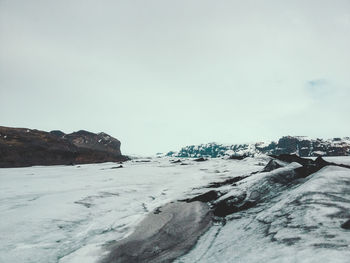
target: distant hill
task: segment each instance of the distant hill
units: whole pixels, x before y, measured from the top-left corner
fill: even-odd
[[[259,154],[270,154],[274,155],[285,154],[296,154],[302,157],[323,156],[343,156],[350,155],[350,137],[329,139],[325,140],[321,139],[312,139],[302,136],[286,136],[279,139],[278,142],[274,142],[264,143],[262,142],[246,144],[238,144],[228,145],[213,143],[194,145],[184,147],[177,152],[169,152],[166,156],[183,157],[208,157],[237,156],[241,156],[245,155],[252,156]]]
[[[105,133],[100,133],[96,134],[83,130],[69,134],[66,134],[59,130],[48,132],[33,129],[19,128],[13,128],[0,126],[0,167],[20,167],[36,165],[60,165],[106,162],[117,162],[129,159],[122,155],[120,149],[120,141]]]

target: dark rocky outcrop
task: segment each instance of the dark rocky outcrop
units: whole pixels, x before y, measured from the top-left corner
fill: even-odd
[[[121,165],[117,166],[116,166],[109,168],[112,169],[116,169],[123,168],[123,166]]]
[[[80,131],[69,134],[64,135],[62,138],[66,139],[73,143],[76,147],[82,148],[91,149],[99,151],[103,151],[119,156],[121,155],[120,146],[121,145],[120,141],[103,132],[96,134],[88,131],[80,130]]]
[[[240,181],[246,178],[248,176],[236,176],[238,177],[229,178],[225,180],[220,182],[215,182],[211,183],[206,187],[211,188],[216,188],[226,185],[234,185],[235,183]]]
[[[234,160],[242,160],[248,157],[248,155],[232,155],[227,159]]]
[[[262,171],[263,172],[269,172],[279,168],[283,167],[282,165],[275,160],[273,159],[272,158],[264,168]]]
[[[55,136],[60,138],[64,136],[65,134],[65,133],[59,130],[52,130],[54,131],[50,131],[50,135],[51,134]]]
[[[266,175],[255,182],[247,189],[243,189],[239,187],[240,181],[242,181],[248,177],[256,174],[256,172],[246,175],[230,178],[220,182],[213,182],[205,188],[217,188],[215,189],[187,200],[187,202],[198,201],[209,203],[213,210],[213,215],[220,217],[224,217],[231,214],[249,209],[269,200],[279,194],[282,190],[291,186],[291,185],[300,183],[299,179],[308,177],[310,175],[315,173],[326,166],[337,166],[345,168],[350,168],[350,166],[328,162],[321,157],[317,157],[315,160],[306,158],[303,158],[296,155],[283,154],[277,156],[273,155],[271,159],[261,172],[266,173]],[[227,188],[230,184],[232,189],[236,189],[235,194],[229,195],[225,198],[225,192],[221,192],[221,187],[225,186]],[[346,222],[341,228],[347,228],[350,222]],[[287,168],[287,163],[295,163],[290,165]]]
[[[350,166],[342,164],[338,164],[331,162],[326,161],[320,156],[318,157],[314,160],[307,158],[303,158],[298,156],[294,154],[291,155],[287,154],[282,154],[277,156],[275,155],[271,155],[271,157],[275,158],[275,159],[289,163],[296,162],[302,165],[304,167],[299,167],[302,168],[309,169],[314,171],[310,171],[307,175],[308,175],[317,171],[326,166],[330,165],[337,166],[345,168],[350,168]]]
[[[350,230],[350,219],[348,220],[341,225],[341,228],[348,230]]]
[[[209,202],[215,200],[221,196],[220,192],[213,190],[210,191],[200,195],[196,196],[193,198],[184,201],[191,202],[197,201],[204,202]]]
[[[257,203],[249,200],[239,204],[237,204],[225,201],[223,202],[219,202],[215,207],[214,212],[213,212],[215,216],[222,217],[224,217],[230,214],[245,210],[246,210],[255,206],[256,204]]]
[[[307,157],[314,156],[312,157],[323,156],[345,156],[350,155],[350,141],[348,136],[342,139],[336,138],[325,140],[317,138],[318,139],[310,139],[306,137],[300,136],[285,136],[280,138],[277,143],[273,142],[266,146],[256,145],[256,149],[261,152],[267,154],[279,155],[284,154],[296,154],[302,157]]]
[[[194,161],[199,162],[203,162],[209,160],[207,159],[202,157],[200,158],[194,159]]]
[[[36,165],[63,165],[76,164],[106,162],[108,161],[115,162],[129,159],[120,153],[120,142],[116,139],[106,134],[102,133],[96,134],[84,131],[80,131],[72,134],[65,134],[60,131],[47,132],[23,128],[12,128],[0,126],[0,167],[22,167]]]
[[[284,162],[290,163],[295,162],[302,164],[300,165],[309,165],[314,163],[315,162],[311,159],[304,158],[300,157],[295,154],[281,154],[279,155],[269,155],[273,158]]]

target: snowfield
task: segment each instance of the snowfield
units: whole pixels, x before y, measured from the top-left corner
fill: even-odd
[[[350,173],[349,169],[329,166],[312,175],[303,184],[292,187],[268,202],[249,210],[233,214],[226,224],[218,224],[212,227],[199,241],[197,245],[190,253],[176,262],[277,262],[310,262],[314,263],[323,262],[349,262],[350,254],[350,230],[345,230],[340,227],[342,223],[350,218]]]
[[[263,156],[241,160],[211,159],[205,162],[183,161],[186,165],[171,162],[172,158],[138,159],[124,163],[122,168],[117,168],[120,164],[110,163],[70,166],[58,166],[0,169],[0,262],[38,263],[57,262],[61,263],[74,262],[98,262],[107,254],[106,247],[109,243],[123,239],[133,233],[137,225],[153,210],[172,201],[186,199],[208,191],[205,187],[212,183],[262,170],[270,159]],[[187,254],[180,258],[175,262],[339,262],[349,262],[350,254],[350,230],[340,228],[341,224],[350,219],[350,170],[342,167],[328,166],[293,185],[283,186],[272,185],[268,178],[272,178],[274,172],[253,174],[245,179],[234,189],[224,186],[228,195],[241,191],[259,191],[269,198],[252,208],[227,216],[226,220],[215,223],[199,240],[195,247]],[[350,164],[350,157],[335,157],[328,161]],[[278,169],[294,169],[297,163]]]

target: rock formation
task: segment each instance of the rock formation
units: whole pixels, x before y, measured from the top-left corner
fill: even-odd
[[[54,131],[48,132],[23,128],[12,128],[0,126],[0,167],[20,167],[36,165],[61,165],[106,162],[117,162],[129,159],[122,155],[120,149],[120,141],[104,133],[95,134],[87,131],[80,131],[69,134],[66,134],[60,131]]]

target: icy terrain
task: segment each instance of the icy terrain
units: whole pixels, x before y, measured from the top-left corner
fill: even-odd
[[[166,156],[181,157],[191,157],[195,158],[202,157],[209,157],[238,156],[246,155],[251,156],[255,156],[261,154],[275,155],[286,154],[297,154],[302,157],[323,156],[346,156],[350,155],[350,137],[327,139],[314,139],[303,136],[283,136],[278,141],[264,142],[256,142],[241,144],[221,144],[213,142],[213,143],[186,146],[182,148],[177,152],[170,151]]]
[[[196,247],[188,254],[176,262],[267,262],[338,262],[344,263],[349,262],[350,254],[350,230],[341,227],[350,217],[350,173],[349,169],[332,166],[328,166],[293,185],[279,186],[268,184],[269,180],[260,177],[268,176],[268,174],[248,178],[245,182],[241,182],[241,186],[249,193],[266,193],[265,200],[255,207],[227,216],[225,221],[217,223],[200,239]],[[227,194],[235,194],[242,189],[238,188]]]
[[[131,233],[136,225],[150,211],[173,200],[185,198],[187,193],[191,193],[193,188],[205,185],[212,181],[225,176],[251,172],[260,169],[254,160],[242,162],[228,162],[220,159],[202,163],[192,162],[188,165],[171,164],[168,158],[150,160],[125,162],[123,168],[111,169],[120,166],[112,163],[84,165],[78,166],[58,166],[22,168],[0,169],[0,262],[31,262],[35,263],[62,262],[96,262],[101,256],[103,252],[102,245],[114,240],[122,239]]]
[[[217,188],[226,193],[223,198],[241,191],[260,192],[265,198],[255,207],[229,215],[223,220],[216,222],[188,254],[178,259],[177,262],[347,262],[350,257],[350,230],[339,227],[350,218],[350,170],[345,168],[330,166],[325,167],[316,173],[289,185],[272,184],[270,179],[281,170],[295,169],[299,165],[294,163],[271,172],[250,174],[262,170],[269,160],[266,156],[241,160],[210,159],[203,162],[184,160],[180,163],[168,158],[139,159],[124,163],[122,168],[117,168],[119,164],[110,163],[74,166],[60,166],[0,169],[0,262],[43,262],[99,262],[106,254],[106,245],[116,240],[120,240],[130,235],[139,223],[149,212],[171,201],[189,198],[208,191],[207,187],[210,183],[223,181],[228,178],[247,176],[235,186],[227,185]],[[350,164],[350,157],[334,157],[327,160],[338,163]]]

